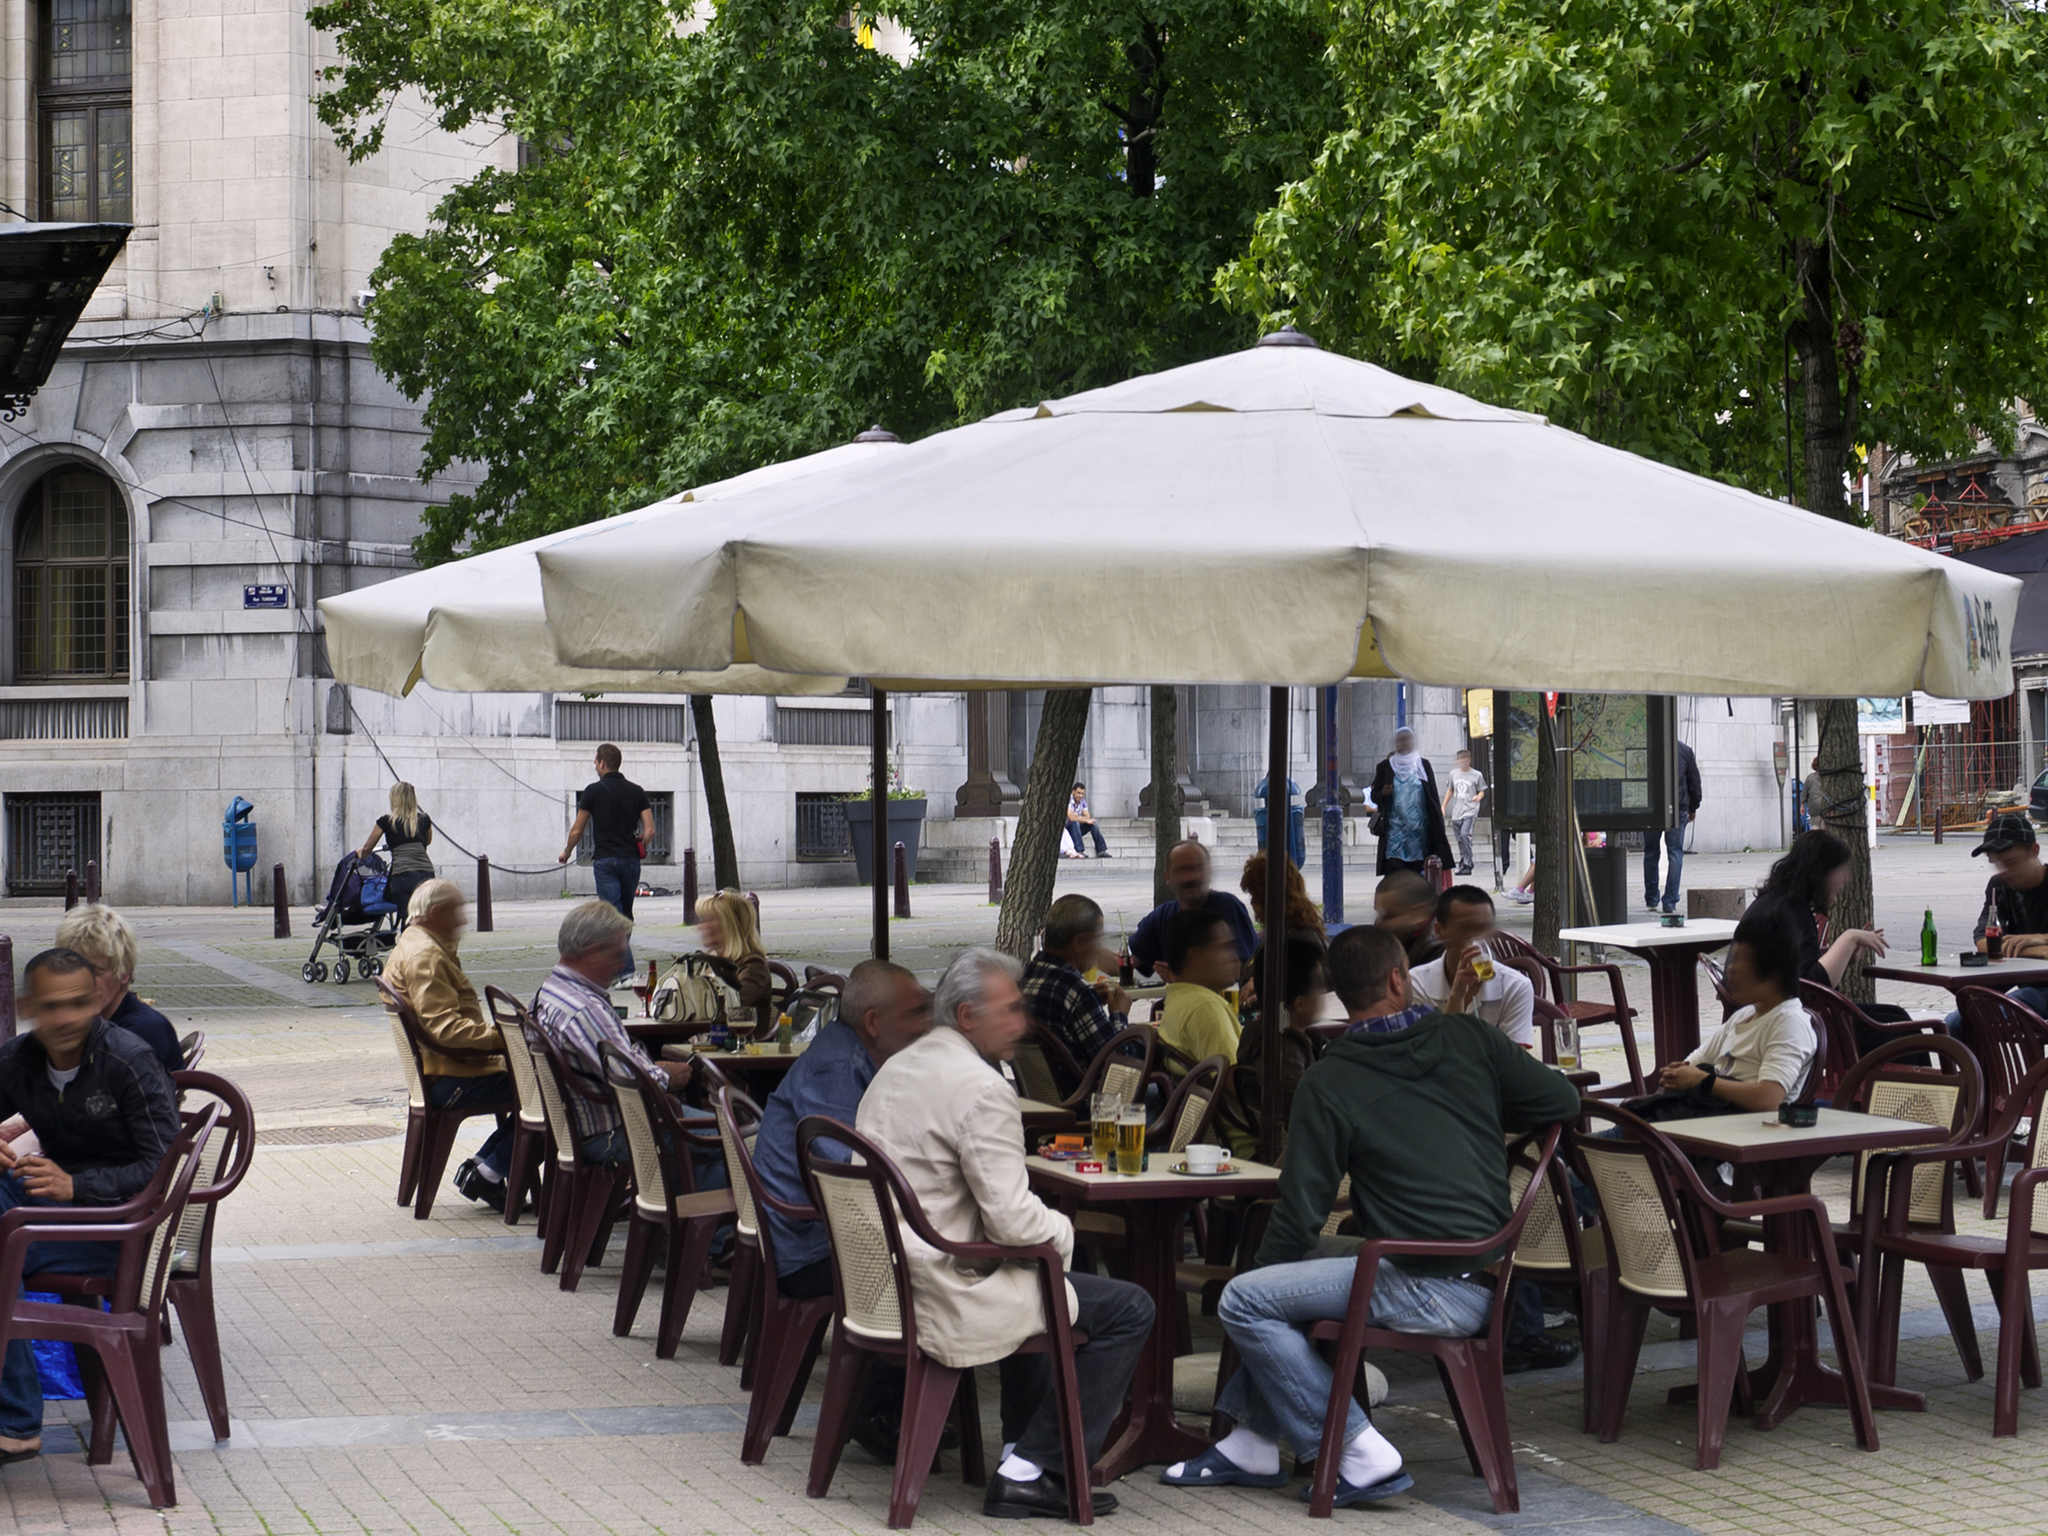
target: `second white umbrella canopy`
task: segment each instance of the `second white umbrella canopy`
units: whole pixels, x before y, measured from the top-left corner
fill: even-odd
[[[765,667],[777,671],[988,683],[1323,683],[1358,674],[1523,688],[1828,696],[1925,691],[1947,697],[2001,697],[2012,688],[2007,648],[2020,584],[1827,518],[1598,444],[1525,413],[1499,409],[1321,349],[1286,331],[1253,348],[952,429],[811,483],[766,484],[682,518],[617,520],[566,535],[536,552],[549,628],[560,661],[589,669]]]
[[[590,669],[560,661],[543,610],[537,555],[563,540],[588,532],[701,518],[708,503],[777,485],[811,482],[903,449],[886,433],[869,433],[852,442],[690,490],[582,529],[556,533],[395,578],[320,602],[330,663],[338,680],[399,696],[420,682],[448,691],[481,692],[547,690],[669,693],[832,694],[846,687],[844,675],[797,677],[744,664],[696,670],[642,667]]]

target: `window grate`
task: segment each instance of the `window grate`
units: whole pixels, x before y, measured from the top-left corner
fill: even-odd
[[[796,855],[799,860],[822,860],[852,858],[852,849],[843,794],[835,793],[796,793]]]
[[[555,708],[555,739],[569,741],[652,743],[682,745],[687,742],[687,708],[682,705],[610,702],[601,700],[557,700]]]
[[[776,710],[776,739],[781,745],[868,747],[872,740],[872,715],[866,710],[824,709],[778,706]]]
[[[119,698],[105,699],[52,698],[0,701],[0,740],[98,740],[125,739],[128,735],[128,700]]]
[[[101,803],[99,794],[9,794],[4,797],[7,841],[6,888],[10,896],[62,894],[67,871],[78,873],[82,882],[86,863],[100,858]]]

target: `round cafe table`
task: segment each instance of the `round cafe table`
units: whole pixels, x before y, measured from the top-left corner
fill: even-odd
[[[1260,1198],[1276,1195],[1281,1170],[1269,1165],[1234,1159],[1232,1175],[1182,1176],[1166,1171],[1179,1155],[1153,1152],[1147,1172],[1134,1176],[1079,1173],[1071,1163],[1034,1156],[1026,1158],[1030,1182],[1048,1202],[1065,1209],[1079,1206],[1112,1212],[1124,1218],[1129,1244],[1132,1278],[1155,1302],[1156,1318],[1133,1377],[1127,1425],[1115,1442],[1105,1448],[1092,1473],[1095,1484],[1104,1485],[1142,1465],[1173,1463],[1200,1454],[1208,1439],[1180,1428],[1173,1408],[1174,1328],[1172,1308],[1183,1304],[1176,1278],[1181,1228],[1190,1209],[1202,1200],[1219,1197]]]

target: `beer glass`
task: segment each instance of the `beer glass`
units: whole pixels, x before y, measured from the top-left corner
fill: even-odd
[[[1116,1147],[1118,1119],[1123,1101],[1115,1094],[1098,1092],[1091,1097],[1092,1150],[1095,1160],[1101,1162],[1106,1169],[1113,1163]]]
[[[1119,1112],[1116,1129],[1116,1172],[1121,1175],[1135,1176],[1143,1171],[1144,1166],[1147,1123],[1145,1111],[1140,1104],[1124,1105]]]

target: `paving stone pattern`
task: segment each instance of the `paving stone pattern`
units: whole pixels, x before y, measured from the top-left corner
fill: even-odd
[[[531,1220],[515,1230],[445,1189],[426,1223],[393,1203],[404,1099],[388,1031],[363,986],[307,988],[296,975],[310,938],[268,939],[268,912],[141,911],[143,993],[209,1038],[208,1064],[247,1087],[265,1135],[247,1184],[222,1211],[216,1278],[234,1435],[214,1445],[181,1343],[165,1355],[181,1504],[153,1514],[125,1460],[91,1470],[78,1447],[82,1404],[51,1404],[47,1455],[0,1470],[0,1533],[170,1532],[180,1536],[389,1533],[596,1536],[600,1533],[880,1532],[889,1475],[852,1448],[827,1500],[804,1498],[814,1406],[756,1469],[737,1459],[746,1397],[715,1357],[724,1291],[699,1296],[676,1360],[653,1358],[654,1293],[629,1339],[610,1335],[619,1248],[569,1296],[539,1273]],[[1387,1531],[1936,1533],[2048,1530],[2048,1398],[2025,1393],[2018,1437],[1992,1440],[1990,1382],[1966,1383],[1925,1279],[1908,1273],[1901,1383],[1929,1394],[1926,1414],[1881,1414],[1882,1452],[1856,1450],[1844,1414],[1808,1408],[1768,1435],[1734,1423],[1721,1471],[1693,1471],[1693,1413],[1664,1405],[1666,1391],[1692,1379],[1691,1347],[1660,1321],[1646,1345],[1623,1438],[1606,1447],[1580,1433],[1577,1367],[1510,1381],[1523,1511],[1497,1517],[1465,1460],[1436,1379],[1397,1358],[1377,1422],[1405,1450],[1418,1487],[1386,1508],[1337,1518]],[[1144,1472],[1117,1486],[1124,1508],[1101,1529],[1138,1534],[1303,1532],[1306,1514],[1292,1492],[1170,1491]],[[1945,927],[1964,932],[1984,875],[1955,846],[1887,845],[1879,875],[1893,932],[1910,935],[1929,901]],[[863,893],[828,891],[764,896],[771,940],[781,953],[843,965],[863,952]],[[464,951],[476,979],[529,990],[544,972],[564,902],[500,903],[499,933],[471,938]],[[918,917],[891,930],[899,954],[930,970],[957,944],[989,937],[994,915],[971,888],[917,888]],[[942,1533],[990,1530],[953,1457],[928,1485],[917,1528]],[[1142,867],[1063,863],[1061,878],[1135,918],[1150,893]],[[688,947],[675,903],[644,903],[642,953]],[[0,912],[21,953],[56,921],[47,903]],[[1688,860],[1693,879],[1725,884],[1759,877],[1764,860]],[[1847,1164],[1834,1164],[1816,1184],[1833,1208],[1847,1210]],[[1987,1357],[1998,1325],[1980,1280],[1972,1291]],[[1619,1058],[1611,1033],[1592,1059],[1611,1072]],[[1888,989],[1886,996],[1924,1004],[1941,994]],[[993,1381],[983,1386],[984,1420],[994,1430]],[[1761,1326],[1748,1341],[1753,1363],[1765,1353]],[[1215,1348],[1214,1326],[1202,1324],[1197,1347]],[[1371,882],[1354,871],[1354,901]]]

